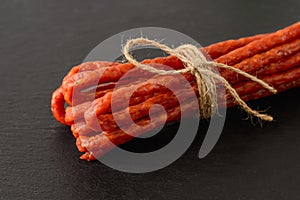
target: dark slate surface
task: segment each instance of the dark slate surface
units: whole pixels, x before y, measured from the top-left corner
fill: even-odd
[[[0,52],[1,60],[0,85],[0,141],[1,153],[0,170],[1,176],[0,199],[207,199],[299,199],[300,169],[300,139],[299,128],[300,106],[299,89],[294,89],[279,95],[250,103],[253,107],[266,108],[270,106],[269,112],[277,119],[272,123],[265,123],[262,128],[242,119],[246,116],[236,108],[230,109],[221,138],[212,153],[200,161],[197,156],[200,144],[196,141],[184,156],[174,163],[161,170],[145,174],[131,174],[115,171],[97,162],[89,163],[78,159],[79,155],[68,127],[62,126],[53,119],[49,107],[51,92],[59,85],[62,78],[73,64],[80,63],[93,47],[111,35],[132,28],[147,26],[154,26],[170,28],[185,33],[204,45],[223,40],[264,32],[269,32],[291,24],[300,19],[300,0],[261,0],[243,1],[239,0],[201,1],[68,1],[9,0],[0,2]]]

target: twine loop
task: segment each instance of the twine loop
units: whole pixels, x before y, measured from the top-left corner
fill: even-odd
[[[272,121],[274,118],[266,114],[259,113],[259,112],[250,108],[240,97],[234,88],[230,84],[228,81],[215,71],[216,67],[222,68],[233,71],[236,73],[246,77],[251,80],[259,84],[264,88],[274,93],[278,91],[262,80],[250,74],[231,66],[207,60],[204,54],[196,46],[189,44],[181,45],[173,49],[156,41],[145,38],[136,38],[134,39],[128,40],[123,49],[123,54],[130,63],[143,70],[162,75],[172,75],[186,73],[190,73],[195,76],[198,88],[199,96],[199,105],[201,117],[206,118],[211,117],[213,113],[217,112],[218,108],[217,97],[217,85],[216,81],[222,83],[233,98],[236,104],[240,106],[245,111],[252,116],[254,116],[266,121]],[[155,68],[151,66],[139,62],[133,58],[129,51],[131,49],[138,46],[144,46],[148,45],[156,47],[171,55],[175,56],[184,63],[184,68],[179,70],[164,70]]]

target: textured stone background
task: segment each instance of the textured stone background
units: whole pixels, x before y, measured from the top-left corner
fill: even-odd
[[[271,32],[300,20],[300,0],[255,0],[249,1],[235,0],[205,1],[161,1],[86,1],[74,0],[70,1],[8,0],[0,3],[0,58],[1,63],[0,82],[0,171],[1,177],[0,186],[0,199],[206,199],[295,199],[299,197],[300,173],[300,137],[299,130],[300,104],[299,89],[294,89],[279,95],[252,102],[252,107],[264,109],[270,106],[269,113],[276,117],[276,121],[272,123],[265,123],[262,128],[242,119],[246,116],[237,108],[230,109],[222,135],[214,150],[206,158],[199,160],[197,156],[200,145],[198,138],[184,156],[166,168],[155,172],[144,174],[128,174],[113,170],[97,162],[89,163],[78,159],[79,155],[68,127],[60,125],[52,117],[49,106],[51,92],[59,85],[62,78],[71,66],[81,62],[90,50],[99,43],[112,35],[131,28],[150,26],[171,28],[189,35],[203,45],[231,38],[235,38],[265,32]],[[172,133],[172,125],[167,130]]]

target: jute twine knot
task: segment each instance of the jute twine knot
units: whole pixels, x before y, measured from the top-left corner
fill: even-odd
[[[267,121],[272,121],[274,118],[266,114],[259,113],[259,112],[250,108],[240,97],[234,88],[230,84],[228,81],[215,71],[216,67],[222,68],[233,71],[236,73],[246,77],[251,80],[259,84],[266,89],[274,93],[278,91],[262,80],[259,79],[254,76],[236,68],[235,67],[207,60],[205,56],[196,46],[189,44],[185,44],[173,49],[156,41],[145,38],[137,38],[135,39],[128,40],[123,49],[123,53],[127,60],[138,68],[154,73],[164,75],[172,75],[186,73],[188,72],[195,76],[198,88],[199,96],[200,117],[207,118],[211,117],[213,113],[217,112],[218,107],[217,94],[217,85],[216,81],[222,83],[233,98],[236,104],[240,106],[245,111],[252,116],[256,116],[260,119]],[[134,47],[148,45],[156,47],[171,55],[175,56],[183,62],[185,68],[178,70],[164,70],[155,68],[149,65],[143,64],[134,59],[128,51]]]

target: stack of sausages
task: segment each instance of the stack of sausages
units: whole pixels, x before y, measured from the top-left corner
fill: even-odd
[[[73,67],[64,78],[60,87],[53,92],[51,103],[52,112],[55,118],[63,124],[69,125],[76,139],[76,145],[83,154],[80,159],[93,160],[109,151],[116,145],[120,145],[130,140],[134,137],[126,133],[115,121],[116,116],[122,127],[126,127],[126,132],[130,132],[137,136],[150,131],[168,122],[178,121],[184,116],[191,116],[198,104],[188,102],[191,96],[197,94],[197,85],[194,77],[188,73],[182,75],[190,83],[193,93],[184,89],[180,92],[186,103],[179,105],[177,98],[166,86],[182,85],[182,79],[175,77],[178,75],[154,75],[145,81],[140,81],[134,76],[128,76],[121,87],[115,88],[118,82],[126,73],[134,71],[140,74],[144,73],[130,63],[96,61],[86,63]],[[300,22],[273,33],[262,34],[213,44],[202,49],[216,62],[226,64],[237,68],[257,77],[272,86],[280,92],[300,86]],[[225,69],[220,69],[220,73],[231,85],[245,102],[271,95],[272,93],[264,88],[259,84]],[[183,63],[177,58],[172,56],[144,60],[142,63],[158,67],[167,66],[177,69],[183,69]],[[150,119],[149,110],[153,104],[161,104],[167,112],[166,119],[162,113],[155,114]],[[234,106],[235,102],[227,92],[225,107]],[[130,114],[132,121],[125,119],[125,112]],[[112,95],[114,99],[114,114],[111,107]],[[164,86],[157,84],[161,81],[165,82]],[[129,91],[137,87],[133,94]],[[123,101],[130,98],[129,102]]]

